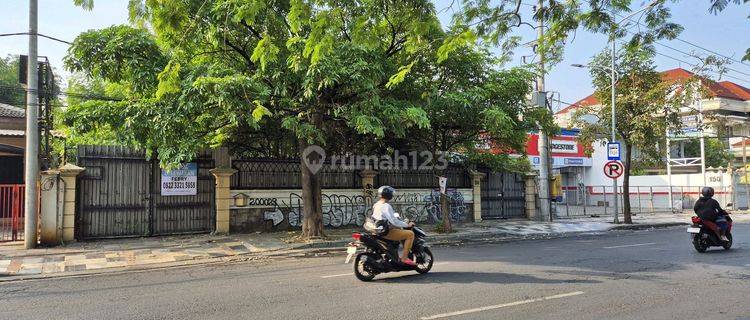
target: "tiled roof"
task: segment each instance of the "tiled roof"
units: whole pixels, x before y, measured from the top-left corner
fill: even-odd
[[[0,103],[0,117],[15,118],[24,118],[25,116],[25,110],[11,105]]]
[[[723,81],[718,83],[720,84],[720,85],[728,89],[733,93],[744,100],[750,100],[750,89],[747,88],[738,84],[728,81]]]
[[[731,89],[726,85],[707,79],[703,79],[702,83],[709,92],[711,96],[743,101],[750,100],[735,93],[735,89]],[[686,80],[695,76],[695,74],[682,68],[677,68],[662,72],[662,79],[665,81],[675,81]],[[726,81],[722,83],[732,83],[727,81]]]
[[[743,101],[750,101],[750,89],[729,81],[716,82],[708,79],[703,79],[702,83],[709,92],[711,96]],[[679,81],[686,80],[695,76],[695,74],[687,70],[680,68],[663,71],[661,74],[664,81]],[[586,106],[598,104],[600,102],[592,95],[590,95],[585,98],[566,107],[557,112],[556,114],[564,114],[572,111],[582,106]]]
[[[556,114],[564,114],[574,110],[575,109],[581,107],[594,105],[599,104],[599,102],[597,98],[592,94],[558,111]]]

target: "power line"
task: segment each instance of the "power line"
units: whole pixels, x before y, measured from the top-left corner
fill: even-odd
[[[45,38],[59,42],[70,45],[72,44],[71,42],[50,36],[39,33],[36,33],[37,36]],[[33,35],[28,32],[20,32],[18,33],[6,33],[0,34],[0,37],[11,36],[12,36]]]
[[[116,102],[123,101],[123,99],[112,97],[97,95],[93,95],[89,94],[66,91],[55,92],[59,95],[62,95],[70,97],[79,98],[89,100],[114,101]],[[6,89],[13,90],[19,93],[24,93],[30,91],[26,89],[8,85],[0,85],[0,89]],[[41,92],[44,90],[34,90],[37,92]]]
[[[746,66],[750,66],[748,63],[718,52],[704,47],[686,40],[684,40],[678,37],[675,37],[674,41],[676,40],[689,45],[705,51],[719,56],[734,62],[739,63]],[[627,20],[635,23],[640,26],[647,27],[647,26],[636,20],[633,20],[633,18],[629,18],[625,20]],[[615,15],[622,18],[623,17],[615,12]]]
[[[658,45],[680,53],[697,59],[701,59],[695,55],[670,46],[657,41],[653,42]],[[732,71],[745,76],[749,76],[750,78],[750,73],[748,73],[731,68],[727,67],[723,67],[727,70]],[[632,35],[636,35],[633,32],[626,30],[626,32]],[[741,80],[744,81],[746,80]]]

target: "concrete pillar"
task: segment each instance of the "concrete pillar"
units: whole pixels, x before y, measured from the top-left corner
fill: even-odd
[[[216,225],[215,234],[225,234],[229,233],[230,227],[230,209],[233,199],[230,190],[230,186],[231,176],[238,171],[231,168],[221,167],[223,168],[216,168],[209,170],[215,177],[216,185],[215,192],[216,214]]]
[[[75,234],[76,198],[76,176],[86,169],[69,163],[59,168],[60,175],[65,189],[63,199],[62,235],[62,240],[67,242],[75,240]]]
[[[537,175],[533,173],[529,173],[524,176],[525,182],[525,207],[526,215],[527,219],[532,220],[539,220],[538,200],[537,179]]]
[[[472,177],[473,209],[474,222],[482,222],[481,210],[482,212],[481,203],[481,181],[487,174],[473,170],[469,170]]]
[[[375,177],[376,177],[378,172],[375,170],[369,169],[365,169],[359,172],[362,182],[363,195],[367,197],[372,197],[376,195],[375,192],[376,188],[374,182]]]
[[[59,176],[60,172],[57,170],[49,170],[41,172],[40,187],[40,227],[41,231],[40,238],[42,245],[52,245],[59,244],[62,239],[62,204],[59,198]]]

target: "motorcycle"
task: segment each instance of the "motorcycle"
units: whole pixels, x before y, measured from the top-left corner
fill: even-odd
[[[691,217],[692,226],[687,228],[687,232],[691,234],[692,242],[695,248],[698,252],[703,253],[711,246],[720,246],[727,250],[729,250],[733,244],[731,231],[732,227],[732,220],[727,214],[727,222],[728,226],[725,235],[729,241],[724,241],[720,240],[718,231],[719,231],[718,227],[713,221],[706,221],[696,216]],[[731,202],[725,207],[732,207]]]
[[[428,235],[421,229],[415,226],[405,229],[414,231],[415,237],[409,257],[409,258],[416,262],[416,266],[412,266],[402,263],[398,253],[401,242],[388,240],[379,236],[363,233],[353,233],[352,237],[355,241],[348,244],[346,263],[350,261],[351,257],[356,254],[354,261],[354,272],[356,277],[362,281],[372,281],[376,275],[383,273],[405,271],[415,271],[421,274],[424,274],[430,271],[434,262],[434,257],[425,239]]]

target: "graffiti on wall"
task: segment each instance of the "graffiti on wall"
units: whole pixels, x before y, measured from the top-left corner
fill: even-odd
[[[330,193],[322,193],[323,224],[328,227],[340,227],[348,225],[363,225],[366,217],[372,214],[372,205],[376,199],[372,193],[365,192],[361,195],[349,195]],[[442,214],[440,202],[440,193],[436,189],[427,194],[412,192],[397,194],[391,202],[395,210],[400,213],[402,217],[413,221],[425,223],[439,223],[442,219]],[[288,198],[272,202],[264,201],[264,203],[272,203],[271,210],[264,211],[263,216],[265,220],[272,221],[274,226],[280,225],[285,219],[291,227],[300,227],[302,223],[303,205],[302,195],[295,193],[290,193]],[[467,210],[462,193],[454,188],[447,191],[449,202],[450,217],[452,221],[460,221],[465,219]]]

